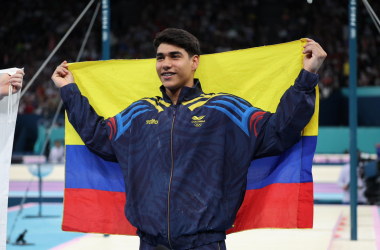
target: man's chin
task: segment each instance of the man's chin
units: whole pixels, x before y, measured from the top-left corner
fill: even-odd
[[[162,85],[167,89],[171,90],[175,90],[179,88],[179,84],[177,83],[172,82],[168,82],[166,81],[167,82],[162,82]]]

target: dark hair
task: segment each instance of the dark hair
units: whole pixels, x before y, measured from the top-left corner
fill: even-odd
[[[153,42],[153,44],[156,50],[158,50],[157,49],[161,43],[165,43],[177,46],[183,48],[189,55],[189,57],[196,55],[200,56],[201,52],[200,49],[200,45],[198,39],[187,31],[180,29],[172,28],[168,28],[158,33],[157,34]]]

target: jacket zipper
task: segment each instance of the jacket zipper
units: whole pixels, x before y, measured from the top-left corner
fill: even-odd
[[[172,160],[171,175],[169,184],[168,199],[168,216],[167,214],[168,222],[168,240],[171,250],[172,248],[170,240],[170,195],[172,179],[173,175],[174,165],[173,148],[173,132],[174,124],[176,116],[176,108],[174,108],[173,113],[173,119],[171,133],[171,162]]]

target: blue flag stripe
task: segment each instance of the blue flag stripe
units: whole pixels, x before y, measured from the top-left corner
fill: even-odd
[[[66,145],[66,165],[65,188],[74,188],[93,189],[107,191],[125,192],[124,179],[121,169],[118,163],[105,161],[92,153],[83,145]]]
[[[291,148],[279,156],[267,157],[253,161],[248,171],[247,182],[247,190],[262,188],[275,183],[299,183],[312,182],[312,175],[311,171],[313,159],[317,141],[317,136],[303,136],[301,140]]]
[[[248,171],[247,182],[247,190],[258,189],[274,183],[299,183],[312,182],[311,167],[317,141],[317,136],[305,136],[294,146],[279,156],[263,158],[253,161]],[[83,145],[66,145],[66,173],[65,188],[79,188],[101,190],[106,191],[125,192],[124,179],[119,164],[111,162],[105,161],[92,153]]]

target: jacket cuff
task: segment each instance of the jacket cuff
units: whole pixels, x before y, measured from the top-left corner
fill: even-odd
[[[312,73],[304,69],[302,69],[299,74],[296,80],[294,85],[297,90],[302,91],[306,91],[306,92],[314,90],[319,80],[319,75],[317,74]]]
[[[79,89],[77,85],[75,83],[71,83],[64,86],[59,89],[60,94],[63,101],[64,102],[68,101],[73,95],[77,94],[81,94]]]

